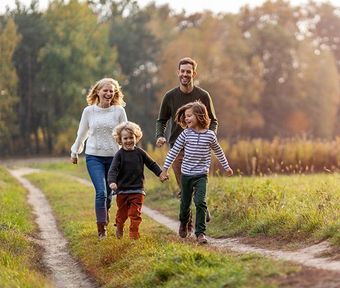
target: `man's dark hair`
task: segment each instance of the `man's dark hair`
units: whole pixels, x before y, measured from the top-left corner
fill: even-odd
[[[180,66],[186,64],[191,64],[193,67],[193,71],[196,71],[197,67],[197,62],[193,59],[189,57],[185,57],[181,59],[180,60],[178,65],[178,69],[180,69]]]

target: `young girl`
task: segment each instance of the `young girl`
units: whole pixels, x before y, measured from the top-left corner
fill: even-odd
[[[165,178],[168,177],[168,170],[179,152],[184,148],[184,156],[181,169],[182,175],[181,184],[182,196],[181,194],[180,213],[179,218],[180,222],[179,233],[180,237],[185,238],[188,233],[188,223],[191,212],[190,208],[193,194],[194,194],[194,201],[196,208],[196,215],[195,234],[199,244],[204,244],[208,242],[205,236],[206,226],[206,213],[207,209],[206,200],[206,193],[207,177],[211,161],[211,149],[212,149],[225,170],[228,176],[232,175],[233,171],[230,167],[222,149],[221,148],[213,131],[208,129],[210,122],[206,106],[199,101],[195,101],[187,104],[179,108],[176,113],[175,120],[182,128],[186,128],[178,137],[174,145],[168,153],[165,162],[161,177]]]
[[[120,239],[123,235],[124,224],[128,217],[130,218],[130,224],[129,233],[130,239],[136,240],[140,238],[139,230],[139,226],[142,220],[141,215],[141,211],[144,200],[144,163],[155,175],[159,176],[162,182],[167,179],[167,176],[160,176],[162,171],[159,165],[142,149],[135,146],[142,137],[142,132],[140,126],[135,123],[129,121],[120,124],[114,129],[113,136],[118,144],[122,147],[116,154],[112,162],[108,175],[108,180],[110,188],[117,193],[116,201],[118,209],[116,215],[116,237]]]

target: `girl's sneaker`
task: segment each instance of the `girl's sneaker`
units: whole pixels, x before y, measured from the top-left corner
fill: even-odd
[[[198,244],[207,244],[208,242],[205,235],[204,234],[200,234],[197,236],[197,240]]]

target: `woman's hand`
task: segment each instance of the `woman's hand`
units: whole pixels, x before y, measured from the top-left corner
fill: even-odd
[[[117,189],[117,184],[116,183],[112,183],[108,186],[112,189],[110,190],[116,191]]]

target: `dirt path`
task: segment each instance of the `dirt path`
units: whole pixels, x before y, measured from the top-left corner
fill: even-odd
[[[299,272],[284,279],[279,279],[280,287],[336,288],[340,288],[340,261],[320,256],[323,255],[328,255],[329,245],[326,241],[318,244],[294,251],[285,251],[255,247],[248,244],[242,244],[239,238],[216,239],[208,237],[209,245],[222,251],[227,250],[243,253],[257,253],[261,255],[279,260],[292,261],[303,265],[303,269]],[[45,263],[53,273],[53,277],[56,287],[95,287],[81,271],[76,262],[67,254],[66,241],[58,231],[50,208],[44,196],[41,191],[33,186],[29,181],[22,177],[26,174],[40,171],[35,169],[22,168],[10,171],[15,178],[16,177],[29,192],[29,202],[32,206],[37,217],[37,221],[41,230],[41,236],[44,247],[46,251],[44,258]],[[177,234],[179,222],[163,215],[157,211],[144,206],[142,211],[149,217],[173,231]],[[90,182],[79,177],[69,176],[84,184],[92,186]]]
[[[41,241],[38,242],[44,249],[43,260],[46,266],[50,271],[54,285],[58,288],[62,288],[66,287],[71,288],[78,288],[80,287],[87,288],[97,287],[86,275],[81,269],[76,261],[69,255],[67,248],[67,241],[59,231],[57,227],[56,222],[51,209],[43,193],[35,187],[27,180],[23,176],[30,173],[38,171],[40,170],[25,168],[8,171],[28,190],[28,201],[31,206],[36,217],[36,221],[39,227]]]

